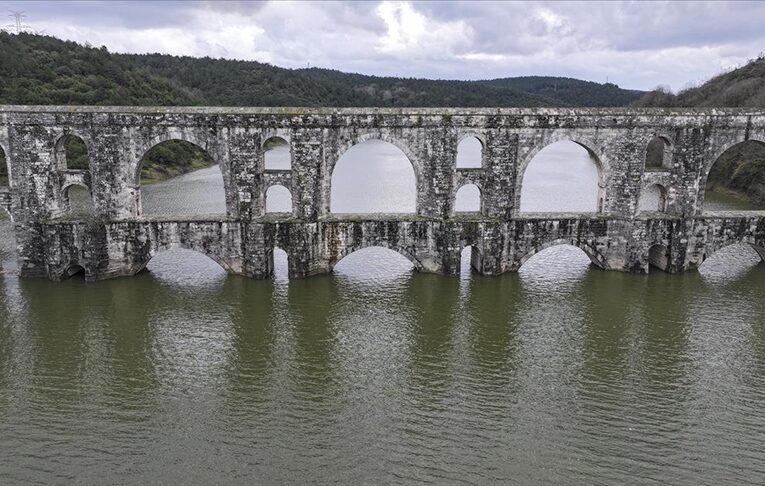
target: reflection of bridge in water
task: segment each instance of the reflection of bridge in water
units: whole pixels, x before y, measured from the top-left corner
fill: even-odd
[[[274,248],[286,251],[290,276],[297,277],[329,272],[341,258],[362,248],[377,246],[391,249],[407,257],[419,270],[453,275],[459,273],[461,251],[470,245],[472,266],[483,275],[517,270],[531,255],[556,244],[569,244],[582,249],[600,268],[645,273],[651,265],[672,273],[695,268],[719,248],[738,243],[750,244],[765,259],[765,211],[703,213],[704,187],[712,165],[724,151],[744,141],[765,141],[765,113],[738,110],[552,109],[415,109],[42,107],[0,106],[0,145],[9,163],[10,183],[0,200],[14,219],[22,275],[61,279],[81,269],[92,280],[138,273],[158,251],[179,246],[206,254],[230,272],[263,278],[272,274]],[[227,215],[213,218],[143,217],[140,178],[143,155],[158,143],[178,139],[201,146],[221,166]],[[330,213],[332,174],[338,160],[352,146],[374,138],[397,146],[413,165],[416,189],[416,211],[412,214],[343,215]],[[527,214],[519,212],[523,175],[533,157],[544,147],[562,140],[572,140],[588,150],[598,166],[597,212],[570,214]],[[82,139],[89,153],[89,171],[68,168],[63,143],[73,135]],[[75,184],[89,189],[94,209],[93,217],[72,217],[68,192]],[[283,186],[291,194],[292,213],[266,213],[267,193],[275,186]],[[455,194],[465,186],[477,187],[481,195],[479,212],[455,213]],[[478,166],[462,168],[457,162],[458,147],[467,141],[481,142]],[[271,147],[289,148],[289,166],[269,167],[268,154]],[[651,189],[661,194],[654,213],[639,212],[639,200]]]

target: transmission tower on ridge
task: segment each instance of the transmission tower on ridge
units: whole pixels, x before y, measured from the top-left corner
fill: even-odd
[[[15,30],[16,34],[20,34],[22,32],[31,27],[23,23],[23,20],[27,17],[23,11],[11,11],[10,15],[7,16],[11,18],[15,21],[12,23],[7,25],[8,28]]]

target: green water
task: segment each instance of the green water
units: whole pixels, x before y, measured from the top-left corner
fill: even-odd
[[[459,279],[414,273],[408,260],[384,249],[367,249],[344,258],[333,275],[287,281],[284,258],[279,258],[274,280],[258,281],[227,275],[207,257],[181,250],[159,254],[139,276],[90,284],[76,279],[59,283],[15,277],[9,224],[2,223],[5,274],[0,281],[0,477],[2,484],[162,484],[345,483],[690,484],[764,484],[765,475],[765,267],[750,248],[730,246],[704,264],[700,272],[669,276],[658,271],[645,276],[599,271],[579,249],[562,246],[539,252],[515,274],[484,278],[464,271]],[[144,202],[177,211],[189,197],[159,198],[164,186],[158,182],[144,193]],[[196,208],[220,208],[220,194],[210,189],[193,201]],[[207,174],[213,186],[220,175],[208,169],[190,176],[196,185]]]

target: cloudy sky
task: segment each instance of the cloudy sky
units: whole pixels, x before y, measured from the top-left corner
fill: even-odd
[[[604,82],[608,80],[627,88],[649,89],[662,84],[677,90],[743,63],[765,50],[765,2],[724,3],[660,2],[594,3],[543,2],[512,3],[508,2],[286,2],[38,2],[0,1],[0,11],[25,11],[25,23],[32,30],[97,46],[105,45],[110,51],[137,53],[153,52],[262,61],[285,67],[317,66],[367,74],[459,79],[481,79],[527,75],[559,75]]]

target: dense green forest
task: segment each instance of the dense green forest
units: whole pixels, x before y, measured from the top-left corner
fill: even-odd
[[[683,90],[676,94],[662,88],[646,93],[634,103],[635,106],[656,107],[736,107],[765,108],[765,57],[758,57],[745,65],[734,70],[717,75],[701,85]]]
[[[609,83],[603,84],[567,78],[543,77],[508,78],[485,81],[434,80],[370,76],[317,68],[303,69],[286,69],[259,62],[173,56],[157,54],[139,55],[110,53],[104,48],[94,48],[42,35],[0,33],[0,63],[3,67],[3,76],[0,80],[0,103],[7,104],[170,105],[271,106],[463,106],[467,107],[554,106],[623,106],[640,98],[644,92],[624,89]]]

